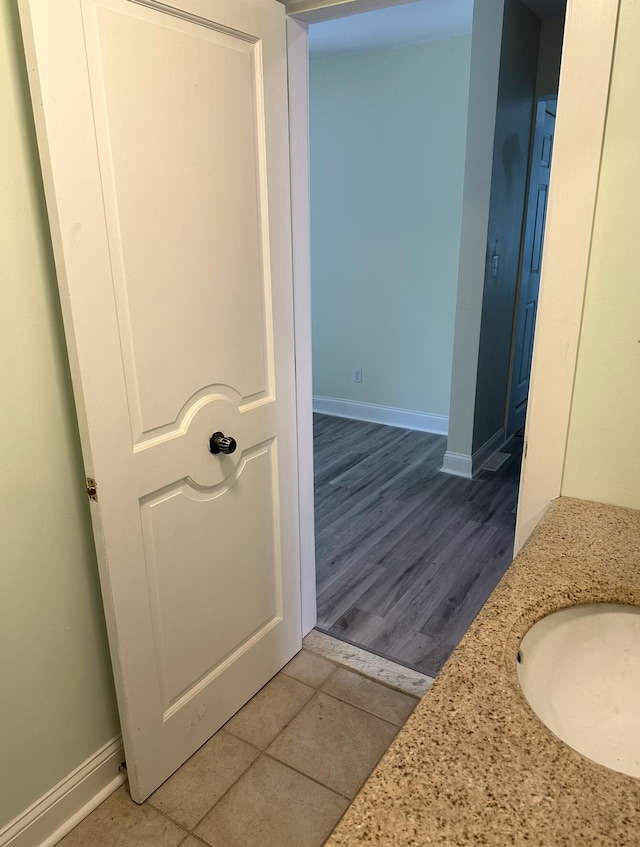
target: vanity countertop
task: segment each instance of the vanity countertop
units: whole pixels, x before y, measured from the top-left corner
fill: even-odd
[[[640,605],[640,512],[562,497],[552,503],[538,527],[506,573],[431,688],[415,710],[326,843],[326,847],[351,847],[362,844],[417,846],[422,845],[599,845],[640,845],[640,781],[591,762],[562,743],[543,726],[524,699],[517,680],[516,657],[519,641],[532,624],[554,610],[577,604],[604,602]]]

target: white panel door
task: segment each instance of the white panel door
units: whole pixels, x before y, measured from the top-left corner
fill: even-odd
[[[555,100],[552,105],[540,100],[537,109],[525,225],[525,232],[516,323],[507,425],[507,438],[516,433],[524,426],[528,399],[542,259],[555,125]]]
[[[284,6],[274,0],[177,0],[169,5],[145,0],[21,0],[21,12],[60,288],[88,477],[97,479],[97,500],[91,506],[132,797],[140,803],[289,660],[301,646],[285,32]],[[215,431],[237,440],[235,453],[210,453],[210,438]]]

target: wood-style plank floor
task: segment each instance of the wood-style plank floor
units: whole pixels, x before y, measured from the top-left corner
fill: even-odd
[[[446,437],[322,415],[314,415],[314,431],[318,628],[435,677],[512,560],[516,507],[523,441],[516,437],[505,451],[512,455],[497,472],[483,472],[477,479],[468,480],[439,472],[446,447]]]

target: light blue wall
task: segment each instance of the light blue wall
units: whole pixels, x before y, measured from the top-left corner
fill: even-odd
[[[448,414],[461,219],[471,39],[468,35],[449,40],[321,59],[310,62],[310,116],[314,394],[439,415]],[[351,381],[354,367],[363,368],[363,384]]]

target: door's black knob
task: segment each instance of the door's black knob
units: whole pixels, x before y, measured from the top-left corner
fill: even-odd
[[[209,449],[212,454],[217,454],[222,453],[227,454],[231,454],[236,450],[237,444],[234,438],[225,436],[222,432],[214,432],[209,441]]]

